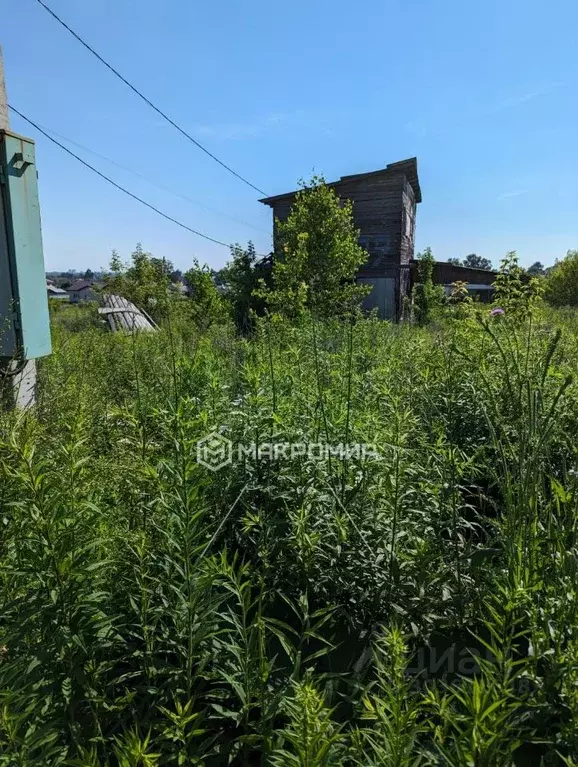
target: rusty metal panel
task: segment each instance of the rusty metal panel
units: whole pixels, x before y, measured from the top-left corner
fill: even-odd
[[[0,321],[8,326],[6,332],[0,335],[0,356],[32,359],[50,354],[51,342],[43,251],[34,146],[33,140],[5,131],[0,131],[0,179],[2,190],[2,211],[3,225],[0,229],[0,279],[3,283],[0,293]]]

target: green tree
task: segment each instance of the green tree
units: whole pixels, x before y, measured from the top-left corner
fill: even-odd
[[[417,254],[417,273],[418,281],[414,288],[413,305],[413,312],[415,321],[420,325],[426,325],[432,320],[435,309],[441,306],[442,300],[442,287],[434,285],[433,280],[433,274],[435,261],[430,247],[427,247],[422,253]]]
[[[327,186],[322,177],[313,176],[309,185],[301,181],[301,189],[297,194],[288,219],[284,222],[277,221],[275,256],[273,266],[273,290],[269,292],[269,299],[273,308],[291,316],[297,316],[306,308],[321,316],[329,316],[343,313],[355,307],[367,292],[367,287],[355,285],[355,277],[359,267],[368,259],[365,251],[358,243],[359,233],[354,227],[351,201],[340,201],[334,190]]]
[[[169,292],[171,264],[164,259],[159,259],[144,251],[139,242],[131,255],[131,264],[124,264],[115,250],[111,253],[110,268],[111,273],[107,285],[107,291],[120,295],[146,311],[156,320],[160,320],[166,315],[171,297]]]
[[[463,264],[462,263],[460,259],[456,257],[453,257],[448,259],[447,263],[458,266],[460,266]]]
[[[466,256],[463,261],[463,265],[467,267],[488,270],[492,270],[492,264],[490,260],[474,253],[473,253]]]
[[[232,259],[218,274],[215,281],[223,286],[226,298],[230,301],[232,315],[237,329],[244,334],[250,333],[253,329],[254,317],[264,315],[266,303],[259,288],[262,283],[270,287],[271,279],[271,259],[257,258],[253,243],[249,241],[247,249],[238,244],[231,246],[231,253]]]
[[[171,261],[165,258],[161,258],[155,257],[149,254],[151,264],[157,274],[161,275],[162,278],[171,281],[172,279],[172,274],[175,272],[174,267]]]
[[[191,291],[190,297],[191,301],[191,314],[194,322],[199,329],[205,330],[215,323],[222,321],[225,310],[224,300],[217,289],[213,277],[212,271],[206,264],[201,266],[196,258],[192,267],[185,274],[184,278]]]
[[[566,256],[563,260],[557,261],[548,273],[546,281],[545,299],[554,306],[578,306],[578,250],[569,250]]]
[[[544,267],[541,262],[537,261],[532,264],[527,270],[527,274],[531,276],[544,276],[546,272]]]

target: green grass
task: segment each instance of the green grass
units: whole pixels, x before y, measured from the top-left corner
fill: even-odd
[[[276,318],[261,322],[254,339],[238,339],[225,324],[199,336],[175,316],[158,334],[129,337],[104,333],[95,318],[76,310],[54,315],[54,354],[40,363],[40,395],[37,413],[0,415],[0,765],[308,765],[445,765],[485,767],[575,764],[578,757],[578,554],[576,531],[578,508],[578,390],[576,386],[578,319],[573,313],[537,311],[530,319],[490,318],[486,310],[444,319],[431,328],[394,326],[374,320],[286,323]],[[246,458],[212,473],[197,462],[197,441],[217,428],[236,444],[277,442],[374,443],[380,459],[332,455],[326,461],[300,455],[257,461]]]

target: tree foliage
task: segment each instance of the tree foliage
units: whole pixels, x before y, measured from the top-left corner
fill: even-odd
[[[535,261],[527,270],[527,274],[531,276],[543,276],[547,273],[543,265],[540,261]]]
[[[492,270],[492,264],[490,260],[474,253],[473,253],[466,256],[463,261],[463,266],[471,268],[475,268],[487,270]]]
[[[321,176],[313,176],[309,184],[302,183],[288,218],[285,222],[277,221],[275,257],[273,267],[273,290],[268,293],[269,302],[273,308],[289,316],[299,316],[306,308],[321,316],[334,316],[349,311],[358,304],[367,291],[367,287],[355,285],[355,277],[360,267],[367,260],[367,254],[359,244],[359,233],[354,227],[351,201],[341,201]]]
[[[157,258],[143,250],[142,246],[139,242],[131,255],[131,260],[129,264],[123,263],[117,252],[113,250],[110,262],[110,273],[106,288],[107,292],[114,293],[122,296],[150,314],[157,320],[166,315],[170,298],[170,276],[173,269],[171,262],[165,259]]]
[[[562,261],[556,261],[555,265],[549,270],[546,282],[546,289],[545,296],[547,301],[555,306],[578,306],[578,250],[570,250]]]
[[[260,316],[264,314],[266,304],[259,288],[262,283],[270,286],[271,278],[271,264],[269,260],[257,258],[253,243],[249,242],[246,249],[239,244],[231,246],[231,261],[218,273],[218,278],[224,289],[224,295],[230,303],[232,317],[239,332],[243,334],[249,333],[253,330],[254,316]]]
[[[433,280],[433,275],[435,260],[430,247],[428,247],[422,253],[417,254],[417,271],[418,281],[414,288],[413,305],[413,312],[415,321],[420,325],[426,325],[432,320],[435,309],[441,305],[442,299],[442,291],[441,286],[434,285]]]
[[[198,328],[205,329],[222,320],[226,310],[225,304],[215,284],[212,271],[206,264],[201,266],[196,258],[193,265],[185,274],[185,280],[190,289],[191,313],[192,318]]]

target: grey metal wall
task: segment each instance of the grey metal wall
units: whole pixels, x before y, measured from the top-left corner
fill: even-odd
[[[371,291],[365,298],[362,305],[365,310],[370,311],[376,308],[380,319],[396,320],[396,277],[359,277],[357,280],[358,284],[372,285]]]

